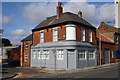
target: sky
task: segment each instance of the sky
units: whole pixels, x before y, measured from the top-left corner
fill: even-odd
[[[11,2],[13,1],[7,1],[7,0],[2,2],[2,14],[1,12],[0,17],[2,17],[2,20],[0,20],[0,24],[2,21],[2,29],[4,30],[3,35],[3,37],[9,39],[13,45],[20,45],[20,41],[33,32],[31,30],[36,27],[39,23],[45,19],[45,17],[49,17],[55,15],[56,15],[56,11],[57,1],[50,2],[42,2],[44,1],[38,2],[37,1],[35,2],[29,1],[25,2],[17,1]],[[109,24],[116,24],[114,23],[115,18],[114,9],[114,0],[109,0],[109,2],[105,0],[103,1],[105,2],[95,2],[95,0],[92,1],[88,0],[81,0],[85,2],[79,2],[71,0],[66,0],[66,2],[62,2],[63,12],[71,12],[77,14],[79,10],[81,10],[83,14],[83,18],[97,28],[100,25],[101,21],[107,22],[110,21],[112,22]],[[0,5],[1,7],[1,3]]]

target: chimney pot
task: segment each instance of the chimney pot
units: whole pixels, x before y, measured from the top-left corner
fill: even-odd
[[[104,25],[106,23],[102,21],[101,24],[102,25]]]
[[[45,17],[45,20],[47,20],[47,17]]]
[[[61,6],[61,2],[58,2],[58,6],[62,7]]]
[[[79,18],[80,17],[82,17],[82,12],[80,10],[78,13]]]

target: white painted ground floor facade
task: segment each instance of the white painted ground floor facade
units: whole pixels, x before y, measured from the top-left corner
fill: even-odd
[[[33,46],[31,47],[30,60],[31,58],[30,62],[30,66],[33,67],[45,67],[49,68],[62,69],[67,70],[80,68],[92,66],[96,66],[97,64],[97,47],[90,44],[91,43],[85,42],[69,41],[58,41],[60,42],[46,43],[40,43],[34,47]]]

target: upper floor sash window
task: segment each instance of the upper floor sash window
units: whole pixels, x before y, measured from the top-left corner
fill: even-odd
[[[55,28],[53,28],[53,42],[58,41],[58,34],[57,27]]]
[[[42,31],[44,30],[40,31],[40,42],[44,42],[44,31]]]
[[[82,27],[81,30],[81,41],[85,41],[85,28]]]

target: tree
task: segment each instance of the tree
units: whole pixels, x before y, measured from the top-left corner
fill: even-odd
[[[5,46],[11,46],[12,45],[10,41],[10,40],[3,38],[2,39],[2,45]]]

